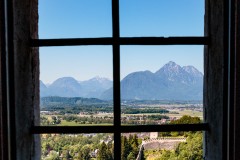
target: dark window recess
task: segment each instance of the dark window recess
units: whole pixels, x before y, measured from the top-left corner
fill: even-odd
[[[166,38],[162,37],[120,37],[119,14],[119,0],[112,0],[112,27],[113,33],[112,37],[106,38],[89,38],[49,39],[32,39],[30,43],[31,47],[52,46],[71,46],[78,45],[76,46],[87,45],[112,45],[113,51],[113,80],[114,120],[114,126],[71,126],[73,127],[67,126],[60,127],[52,126],[33,126],[31,132],[32,134],[57,133],[62,133],[66,134],[73,133],[114,133],[114,146],[115,154],[114,152],[115,159],[119,159],[115,157],[121,157],[121,152],[119,152],[121,149],[121,133],[134,132],[156,132],[179,131],[206,131],[209,127],[207,123],[197,124],[190,124],[168,125],[155,125],[133,126],[121,126],[121,113],[120,106],[121,108],[120,89],[120,45],[208,45],[208,37],[170,37]]]

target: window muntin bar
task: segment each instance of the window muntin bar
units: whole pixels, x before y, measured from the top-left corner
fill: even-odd
[[[122,126],[118,127],[112,126],[33,126],[31,129],[31,133],[34,134],[53,133],[61,133],[65,134],[78,133],[113,133],[117,131],[122,131],[119,133],[138,132],[159,132],[178,131],[208,131],[209,129],[209,124],[207,123],[202,123],[198,124],[184,124],[164,125],[160,125],[162,126],[156,125],[146,125],[143,127],[142,125],[130,126]]]
[[[122,45],[207,45],[209,41],[208,37],[157,37],[135,37],[127,38],[121,37],[123,38],[118,38],[117,44]],[[33,47],[48,46],[64,46],[85,45],[112,45],[117,42],[112,38],[72,38],[70,39],[34,39],[30,41],[30,45]]]

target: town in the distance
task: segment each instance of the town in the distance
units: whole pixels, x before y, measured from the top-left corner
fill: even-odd
[[[174,62],[170,61],[154,73],[147,71],[142,71],[131,73],[121,80],[121,125],[154,125],[201,123],[203,120],[203,74],[192,66],[184,66],[182,67]],[[71,77],[62,77],[52,83],[47,85],[40,81],[40,125],[45,126],[108,126],[113,125],[113,82],[106,78],[95,77],[86,81],[79,81]],[[122,133],[121,142],[121,160],[144,160],[193,159],[203,159],[202,154],[202,132],[181,132],[153,132],[131,133]],[[113,134],[99,133],[84,134],[41,134],[42,150],[42,159],[47,160],[56,160],[60,159],[73,160],[110,160],[114,159],[114,143]]]

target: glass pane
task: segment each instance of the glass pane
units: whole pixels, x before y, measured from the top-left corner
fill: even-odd
[[[112,33],[111,0],[69,0],[39,0],[39,38],[79,38],[100,37],[111,37]]]
[[[113,145],[114,143],[113,138],[113,134],[105,133],[100,133],[98,134],[93,133],[89,134],[42,134],[41,137],[41,148],[42,150],[41,159],[46,160],[55,160],[60,159],[73,160],[82,159],[86,160],[88,159],[105,158],[112,158],[114,155],[114,149]]]
[[[41,125],[58,125],[62,126],[87,125],[112,125],[113,121],[113,113],[112,96],[109,101],[101,99],[102,94],[113,86],[112,77],[112,46],[85,46],[83,47],[44,47],[40,48],[40,93],[41,101],[40,99],[41,117]]]
[[[121,46],[121,102],[122,124],[127,125],[143,124],[143,125],[176,123],[173,121],[179,119],[185,115],[196,117],[196,123],[200,123],[203,117],[203,108],[202,104],[203,96],[203,46]],[[186,123],[182,121],[178,123]],[[183,117],[187,119],[190,117]]]
[[[144,159],[148,160],[153,159],[162,159],[166,160],[171,159],[203,159],[203,136],[201,131],[195,132],[153,132],[131,133],[126,133],[122,134],[121,141],[121,160],[130,159]]]
[[[128,37],[151,36],[204,36],[204,0],[142,0],[120,0],[120,33],[122,37]]]

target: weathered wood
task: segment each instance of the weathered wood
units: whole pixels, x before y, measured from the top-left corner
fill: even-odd
[[[2,25],[3,19],[1,15],[0,16],[0,159],[3,159],[3,150],[2,143],[3,145],[2,138],[3,135],[2,130],[2,82],[1,67],[1,62],[2,50],[1,52],[2,48]],[[4,3],[0,2],[0,11],[4,10],[3,9],[3,5],[2,4]]]
[[[240,95],[240,2],[239,0],[235,0],[235,14],[236,30],[235,45],[236,49],[235,56],[235,94],[234,114],[234,122],[235,120],[234,127],[234,149],[234,160],[239,160],[240,158],[240,146],[239,148],[240,141],[240,97],[239,99]]]
[[[40,149],[40,139],[39,135],[35,135],[31,134],[30,129],[33,124],[38,124],[40,115],[39,108],[39,57],[38,48],[31,48],[29,44],[30,38],[37,39],[38,37],[38,0],[13,0],[13,22],[14,30],[13,34],[14,46],[14,68],[15,101],[15,112],[16,140],[16,156],[17,160],[21,160],[40,159],[41,152]]]
[[[4,35],[5,31],[4,26],[4,1],[0,1],[0,159],[8,159],[8,143],[7,136],[8,138],[7,123],[6,107],[4,104],[6,97],[3,93],[6,86],[6,80],[4,74],[5,76],[5,72],[3,72],[5,68],[4,69],[5,63],[5,57],[3,53],[4,52],[4,48],[5,42]]]
[[[227,98],[224,93],[226,91],[224,87],[225,82],[224,77],[226,66],[224,66],[227,60],[225,58],[224,31],[224,0],[205,0],[205,36],[210,36],[210,44],[204,48],[204,104],[204,116],[205,122],[209,123],[210,131],[205,132],[204,140],[204,144],[205,160],[224,160],[225,156],[226,148],[225,150],[226,129],[225,122],[228,120],[223,118],[228,116],[226,111],[227,107],[224,99]]]

